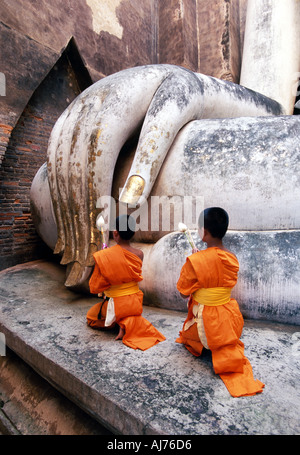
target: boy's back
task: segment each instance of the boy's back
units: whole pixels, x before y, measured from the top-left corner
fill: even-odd
[[[114,238],[118,245],[94,253],[95,265],[94,270],[89,282],[91,293],[95,293],[104,292],[106,299],[105,308],[100,301],[90,309],[87,314],[87,321],[90,326],[94,328],[99,328],[112,327],[116,322],[120,328],[119,333],[115,340],[122,339],[124,344],[134,349],[145,350],[166,339],[149,321],[142,317],[143,307],[143,292],[139,289],[138,282],[142,281],[142,263],[143,253],[129,244],[134,232],[129,229],[130,216],[126,220],[127,230],[117,230],[113,232]],[[120,218],[119,216],[116,221],[119,227],[118,222]]]
[[[186,262],[182,269],[180,277],[177,286],[178,289],[182,294],[189,295],[199,288],[209,288],[221,286],[233,288],[237,282],[239,266],[238,260],[235,255],[227,250],[224,250],[217,247],[211,247],[193,254],[187,258]]]
[[[142,281],[142,260],[134,253],[125,249],[118,245],[116,245],[100,251],[94,254],[95,264],[94,271],[89,283],[91,293],[97,293],[102,292],[109,288],[110,286],[133,281],[137,282]]]
[[[231,297],[231,291],[237,281],[239,266],[236,256],[223,246],[222,240],[227,230],[229,220],[228,215],[223,209],[214,207],[205,210],[204,214],[200,214],[199,232],[202,240],[207,244],[207,249],[195,253],[188,257],[182,268],[178,282],[176,287],[184,298],[189,296],[188,313],[179,337],[176,341],[185,345],[188,350],[195,356],[200,356],[204,347],[211,350],[214,370],[221,377],[232,396],[251,395],[262,392],[264,384],[258,380],[254,380],[250,363],[244,355],[244,346],[240,339],[244,322],[237,301]]]

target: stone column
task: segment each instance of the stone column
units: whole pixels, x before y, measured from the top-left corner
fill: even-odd
[[[184,0],[158,0],[158,62],[179,65],[194,71],[199,71],[198,62],[198,46],[196,8],[196,1]]]
[[[240,84],[259,92],[281,103],[285,109],[287,114],[293,113],[300,69],[300,0],[248,0],[248,4],[242,64]]]
[[[158,62],[179,65],[189,69],[222,79],[239,83],[239,78],[241,62],[240,57],[241,53],[240,44],[240,1],[244,4],[245,0],[215,0],[211,2],[203,0],[158,0]]]
[[[225,80],[232,81],[238,84],[241,64],[240,33],[240,0],[216,0],[212,1],[202,0],[196,0],[197,10],[197,24],[200,60],[199,63],[199,72]]]

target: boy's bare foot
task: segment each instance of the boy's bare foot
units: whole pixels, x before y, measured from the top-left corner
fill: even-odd
[[[117,340],[121,340],[123,337],[125,333],[124,329],[122,329],[121,326],[118,334],[116,338],[114,339]]]

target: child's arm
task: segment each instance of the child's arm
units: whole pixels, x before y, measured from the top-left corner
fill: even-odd
[[[179,292],[182,298],[188,298],[193,292],[199,288],[197,276],[196,276],[193,268],[189,260],[187,260],[183,267],[182,267],[179,279],[177,283],[177,289]]]
[[[96,263],[91,277],[89,281],[89,285],[90,291],[93,294],[97,294],[101,292],[110,287],[110,283],[108,281],[101,273],[98,264]]]

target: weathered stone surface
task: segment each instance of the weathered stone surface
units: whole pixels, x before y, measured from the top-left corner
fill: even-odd
[[[87,326],[85,318],[87,310],[95,302],[95,298],[84,298],[69,291],[63,285],[64,275],[57,266],[41,262],[37,262],[2,271],[0,275],[0,331],[5,334],[8,346],[64,394],[115,433],[131,435],[262,435],[299,434],[299,422],[300,400],[298,384],[299,370],[299,326],[293,326],[247,321],[242,336],[246,355],[252,364],[254,376],[266,384],[262,394],[250,397],[232,398],[220,378],[213,373],[210,355],[207,351],[202,358],[194,358],[183,346],[174,342],[186,316],[182,313],[146,307],[143,314],[166,336],[167,340],[146,351],[132,350],[114,339],[114,333],[94,331]]]
[[[230,214],[230,230],[267,230],[300,229],[300,146],[299,142],[300,126],[299,116],[280,116],[278,117],[265,117],[229,119],[211,119],[192,122],[185,126],[177,137],[168,154],[151,194],[156,196],[163,195],[169,196],[176,195],[182,197],[192,195],[203,196],[205,206],[223,206]]]
[[[69,400],[60,393],[10,350],[7,348],[5,357],[0,357],[0,434],[11,435],[85,435],[107,435],[111,433],[76,406]]]
[[[240,84],[273,98],[283,105],[287,114],[293,114],[300,69],[300,4],[298,0],[286,0],[282,2],[275,0],[248,0],[247,17],[246,23]]]
[[[298,116],[280,116],[278,117],[243,117],[236,119],[209,119],[191,122],[182,129],[169,151],[147,202],[149,210],[148,217],[151,221],[151,197],[159,198],[162,210],[161,219],[164,214],[164,205],[169,207],[174,203],[177,219],[174,227],[171,220],[171,230],[177,230],[178,218],[185,201],[185,197],[203,197],[203,206],[223,206],[230,214],[230,230],[271,230],[300,229],[300,212],[299,208],[300,192],[299,174],[300,170],[300,151],[298,138],[300,133],[300,124]],[[113,194],[117,199],[119,189],[124,186],[134,154],[129,152],[127,156],[122,154],[122,163],[118,163],[114,178]],[[136,239],[142,242],[154,242],[168,232],[160,225],[159,229],[139,232]],[[192,230],[197,228],[198,212],[189,226]]]
[[[32,95],[47,74],[59,58],[59,54],[50,48],[46,48],[42,45],[35,41],[6,26],[0,22],[1,52],[1,71],[6,75],[6,96],[0,96],[1,123],[5,123],[9,125],[14,126]]]
[[[232,295],[238,302],[245,317],[253,319],[263,319],[277,322],[293,324],[300,324],[300,286],[300,270],[299,266],[300,254],[300,231],[287,230],[285,231],[275,231],[239,232],[229,231],[224,239],[225,246],[237,255],[240,265],[238,283],[234,289]],[[176,233],[164,236],[155,245],[137,244],[145,253],[143,264],[143,275],[144,279],[141,286],[145,294],[145,301],[159,307],[182,311],[186,310],[186,301],[181,298],[176,290],[176,286],[180,273],[181,268],[185,261],[187,256],[191,254],[191,248],[184,234]],[[196,247],[202,250],[205,246],[196,232],[191,231]]]
[[[239,33],[240,43],[241,55],[243,50],[244,44],[244,40],[245,26],[246,22],[247,10],[248,0],[239,0],[239,28],[240,32]]]
[[[0,6],[0,36],[2,45],[1,70],[6,76],[6,97],[0,96],[1,118],[1,123],[14,126],[32,94],[57,61],[72,38],[76,44],[93,81],[124,68],[142,64],[148,64],[156,61],[156,55],[154,25],[156,19],[151,0],[146,0],[141,3],[139,0],[124,1],[120,0],[105,0],[100,3],[93,0],[79,0],[71,6],[66,2],[60,0],[56,0],[50,3],[36,3],[26,0],[19,2],[13,0]]]
[[[24,36],[29,36],[35,41],[45,47],[60,53],[73,36],[88,68],[98,77],[102,74],[108,75],[122,68],[151,62],[153,49],[152,42],[153,37],[152,4],[151,0],[130,0],[130,2],[122,0],[102,0],[100,5],[96,0],[77,0],[76,4],[58,0],[54,0],[50,3],[35,4],[29,0],[25,0],[21,3],[13,0],[0,7],[1,21]]]
[[[57,227],[53,210],[48,179],[47,164],[45,163],[38,171],[33,180],[30,193],[31,207],[31,212],[34,224],[39,235],[42,239],[46,239],[46,243],[53,251],[57,240]]]
[[[155,182],[165,158],[181,128],[193,120],[212,118],[216,119],[227,118],[239,118],[245,116],[274,116],[283,114],[281,105],[266,97],[233,83],[209,77],[199,73],[192,73],[175,66],[161,65],[153,66],[149,65],[148,71],[160,71],[161,68],[170,69],[168,76],[158,88],[152,100],[143,123],[135,156],[124,187],[120,195],[120,201],[133,204],[138,203],[141,196],[147,199]],[[127,186],[133,176],[140,176],[144,181],[144,187],[140,194],[134,195],[127,191]],[[187,178],[188,174],[184,173],[182,182]],[[137,74],[144,69],[136,69]],[[177,156],[174,164],[177,165]],[[121,72],[125,76],[127,72]],[[237,132],[237,137],[241,134]]]

